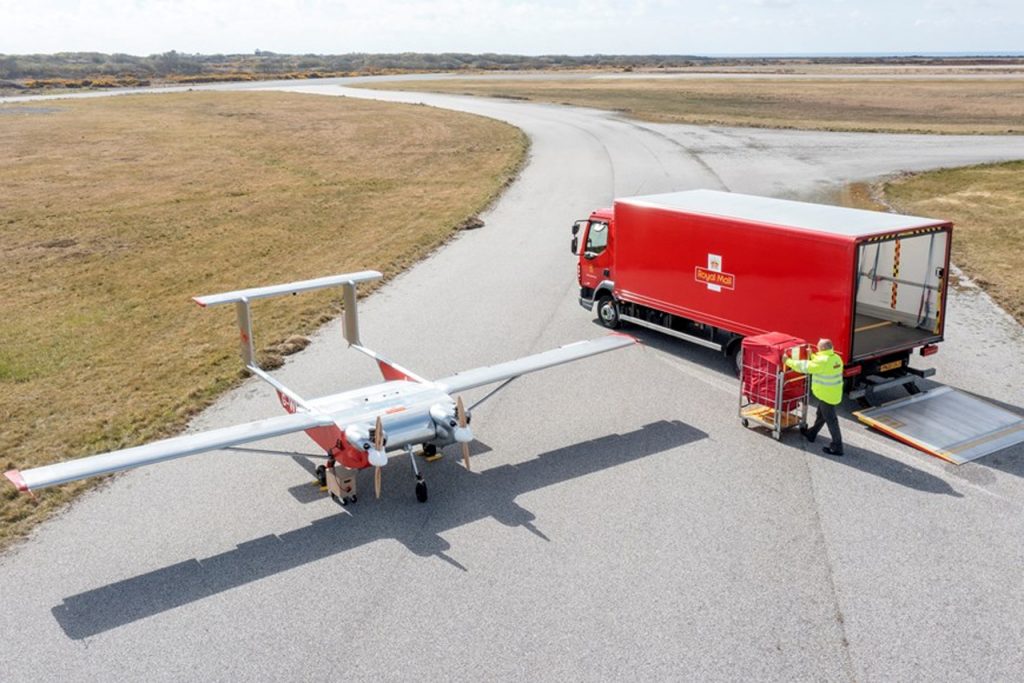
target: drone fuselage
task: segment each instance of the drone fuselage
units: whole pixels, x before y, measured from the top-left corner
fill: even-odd
[[[432,383],[422,383],[403,380],[393,380],[367,387],[313,399],[308,402],[311,408],[329,417],[335,425],[306,429],[306,434],[319,446],[339,463],[348,468],[359,469],[369,467],[368,450],[373,442],[373,431],[376,419],[380,417],[386,440],[385,450],[396,450],[406,446],[432,444],[439,448],[455,442],[450,422],[454,420],[455,402],[450,395]],[[293,413],[298,409],[293,401],[279,392],[280,402],[287,412]]]

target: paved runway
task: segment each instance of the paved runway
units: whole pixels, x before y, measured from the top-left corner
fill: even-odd
[[[854,680],[1014,679],[1024,671],[1024,520],[1024,449],[1019,447],[956,469],[843,419],[848,457],[831,460],[791,435],[781,443],[738,424],[736,383],[725,360],[711,351],[639,331],[646,344],[520,379],[475,411],[474,472],[463,471],[454,452],[425,468],[431,501],[417,504],[407,466],[398,458],[384,470],[384,498],[375,502],[367,475],[359,503],[343,511],[311,486],[304,459],[236,452],[197,456],[128,473],[81,500],[0,558],[3,679],[120,680],[302,679],[307,680],[667,679]],[[362,303],[363,342],[424,376],[437,377],[604,333],[576,303],[575,264],[569,252],[569,225],[616,196],[701,187],[812,199],[844,182],[892,172],[1024,157],[1024,137],[899,136],[695,127],[639,123],[594,110],[480,99],[361,91],[328,83],[282,86],[298,92],[423,102],[498,117],[523,128],[533,140],[528,166],[476,231],[467,232]],[[1019,412],[1024,406],[1024,332],[983,294],[967,286],[951,297],[947,341],[934,359],[940,381],[998,399]],[[336,322],[276,374],[301,395],[314,396],[377,380],[373,363],[344,347]],[[264,386],[252,380],[196,419],[194,430],[276,414],[276,401]],[[301,436],[267,441],[267,448],[315,453]],[[230,326],[232,311],[210,310]]]

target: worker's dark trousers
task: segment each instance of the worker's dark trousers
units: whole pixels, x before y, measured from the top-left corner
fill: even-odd
[[[816,437],[823,425],[827,425],[832,441],[830,445],[832,450],[842,453],[843,447],[841,434],[835,407],[815,397],[817,408],[817,412],[814,424],[808,432],[812,440]]]

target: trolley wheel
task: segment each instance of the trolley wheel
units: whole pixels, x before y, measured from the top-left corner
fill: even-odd
[[[620,325],[620,320],[616,302],[610,295],[605,295],[598,299],[597,308],[598,317],[602,325],[610,329],[617,329]]]
[[[749,426],[749,420],[746,418],[741,418],[741,424],[744,428],[748,428]]]

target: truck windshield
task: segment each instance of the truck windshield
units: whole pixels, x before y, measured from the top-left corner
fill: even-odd
[[[585,252],[592,255],[597,255],[604,251],[607,245],[608,237],[607,223],[601,222],[592,222],[588,231]]]

